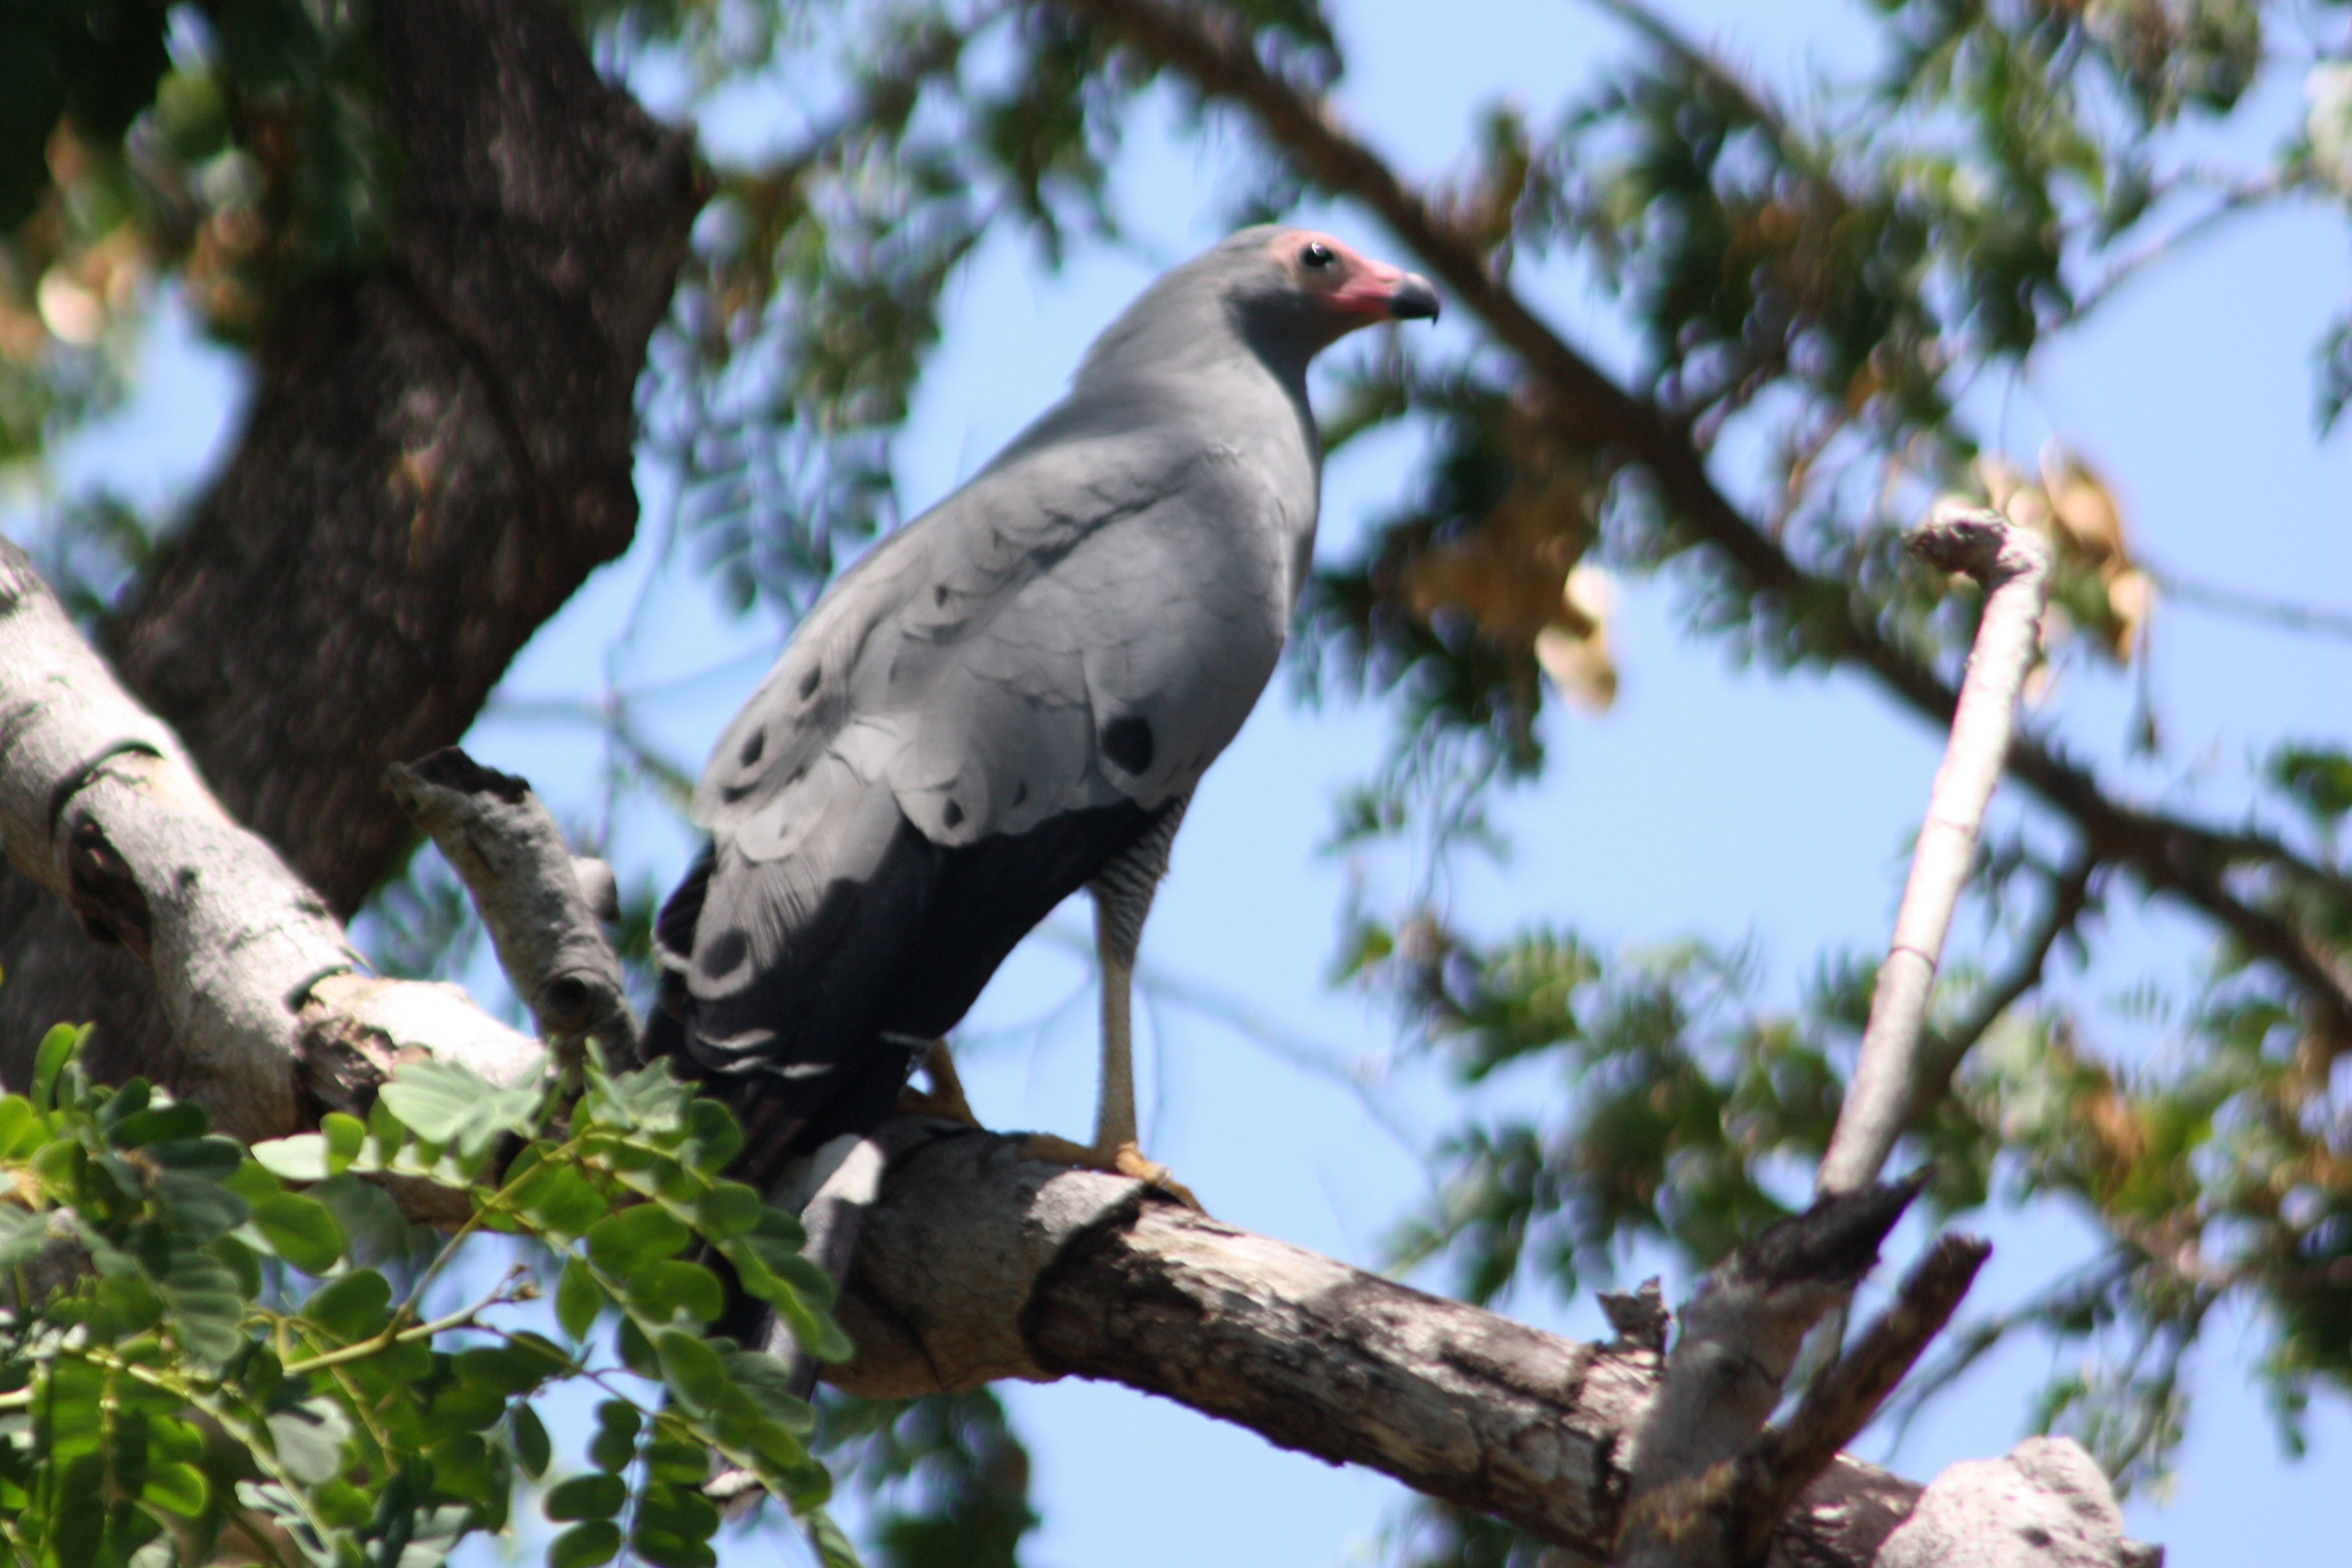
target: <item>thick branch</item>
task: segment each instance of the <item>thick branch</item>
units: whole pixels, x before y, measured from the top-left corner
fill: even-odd
[[[204,1103],[222,1130],[247,1140],[288,1134],[314,1120],[317,1106],[360,1110],[399,1053],[422,1043],[499,1082],[515,1082],[539,1069],[540,1047],[483,1015],[453,988],[365,978],[338,920],[262,840],[235,824],[201,779],[172,728],[135,705],[86,643],[21,549],[0,539],[0,841],[18,873],[64,901],[93,937],[122,947],[143,967],[173,1030],[173,1051],[147,1065],[148,1073]]]
[[[1121,1383],[1247,1427],[1288,1448],[1380,1470],[1417,1490],[1497,1517],[1588,1562],[1607,1558],[1618,1531],[1637,1432],[1656,1396],[1661,1359],[1639,1344],[1578,1344],[1162,1202],[1138,1182],[1022,1159],[1019,1141],[948,1124],[899,1122],[883,1129],[883,1145],[897,1151],[839,1310],[859,1354],[828,1376],[849,1392],[880,1397],[969,1388],[993,1378],[1076,1375]],[[1801,1497],[1771,1536],[1772,1563],[1864,1568],[1915,1509],[1916,1486],[1842,1456]],[[1833,1237],[1811,1260],[1835,1272],[1857,1266]],[[2106,1534],[2112,1563],[2128,1561],[2110,1501]],[[2008,1528],[1999,1506],[1981,1505],[1976,1521],[1989,1533]]]
[[[1181,9],[1161,0],[1050,0],[1189,79],[1202,94],[1244,107],[1311,184],[1368,205],[1549,393],[1539,405],[1563,441],[1581,449],[1614,451],[1649,474],[1671,511],[1761,600],[1791,607],[1843,605],[1833,655],[1861,666],[1907,706],[1941,728],[1952,720],[1958,695],[1929,665],[1885,634],[1845,583],[1811,574],[1716,486],[1686,423],[1612,382],[1537,315],[1494,269],[1487,251],[1439,216],[1367,146],[1342,128],[1328,105],[1293,86],[1263,64],[1240,17],[1217,9]],[[2008,768],[2077,824],[2097,858],[2128,863],[2151,888],[2179,896],[2222,925],[2249,952],[2272,963],[2307,989],[2330,1030],[2352,1036],[2352,973],[2306,931],[2242,896],[2227,881],[2231,868],[2246,862],[2340,886],[2342,878],[2263,835],[2226,832],[2123,803],[2106,795],[2094,776],[2042,738],[2021,734],[2011,747]]]
[[[269,840],[334,914],[348,915],[410,848],[413,831],[383,792],[383,768],[458,740],[514,653],[594,567],[625,550],[635,528],[633,393],[651,332],[668,307],[699,192],[688,134],[656,125],[623,90],[599,78],[572,16],[552,0],[385,0],[372,8],[381,74],[380,123],[401,152],[387,253],[372,267],[315,277],[276,307],[253,359],[257,382],[246,428],[230,465],[106,631],[124,686],[175,728],[232,814]],[[18,1070],[41,1028],[60,1016],[105,1020],[92,1049],[101,1074],[149,1071],[168,1034],[134,966],[107,964],[37,894],[0,875],[0,1071]]]
[[[1948,924],[1969,874],[1985,813],[2011,748],[2017,702],[2036,655],[2053,557],[2043,541],[1990,511],[1943,512],[1911,539],[1913,550],[1946,570],[1968,572],[1984,584],[1988,594],[1942,762],[1934,781],[1887,956],[1879,971],[1856,1070],[1816,1179],[1822,1193],[1854,1191],[1875,1178],[1921,1101],[1923,1027]]]

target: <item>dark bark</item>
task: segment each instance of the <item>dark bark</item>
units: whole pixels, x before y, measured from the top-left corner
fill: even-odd
[[[106,629],[105,642],[126,687],[176,727],[220,798],[346,917],[399,862],[414,833],[383,789],[384,767],[457,741],[515,653],[594,568],[625,551],[635,531],[634,391],[651,333],[667,308],[700,192],[688,134],[656,125],[625,93],[600,79],[569,16],[548,0],[385,0],[377,7],[385,125],[404,154],[389,252],[361,276],[314,278],[283,307],[257,353],[255,403],[229,468]],[[119,1074],[167,1046],[139,967],[84,939],[62,907],[18,877],[0,879],[0,1072],[14,1076],[40,1030],[61,1018],[101,1019],[94,1065]]]

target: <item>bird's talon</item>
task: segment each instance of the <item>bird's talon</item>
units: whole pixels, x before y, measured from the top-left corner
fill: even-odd
[[[1174,1178],[1169,1167],[1148,1158],[1134,1143],[1124,1143],[1108,1150],[1077,1144],[1052,1134],[1031,1134],[1023,1140],[1022,1151],[1024,1157],[1126,1176],[1143,1182],[1201,1213],[1206,1211],[1190,1189]]]
[[[1124,1143],[1111,1154],[1110,1165],[1117,1173],[1142,1181],[1199,1212],[1205,1213],[1204,1207],[1188,1187],[1175,1179],[1170,1168],[1145,1156],[1134,1143]]]
[[[928,1092],[915,1089],[911,1084],[901,1089],[896,1108],[899,1114],[925,1116],[962,1124],[977,1128],[982,1125],[968,1103],[945,1040],[931,1040],[919,1063],[930,1085]]]

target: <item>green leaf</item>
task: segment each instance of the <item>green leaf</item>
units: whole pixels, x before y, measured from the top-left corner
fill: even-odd
[[[618,1553],[623,1539],[618,1526],[608,1520],[601,1519],[579,1524],[557,1536],[550,1544],[546,1568],[592,1568],[609,1562]]]
[[[142,1151],[150,1161],[183,1175],[200,1176],[226,1184],[232,1182],[240,1167],[247,1164],[246,1149],[234,1140],[218,1134],[194,1138],[176,1138],[152,1143]]]
[[[555,1241],[569,1243],[600,1222],[609,1211],[609,1202],[575,1166],[549,1161],[533,1170],[515,1197],[518,1204]]]
[[[794,1434],[805,1434],[814,1428],[814,1412],[810,1405],[793,1392],[792,1370],[782,1360],[770,1354],[740,1350],[727,1354],[724,1359],[729,1383],[747,1394],[763,1416]]]
[[[2317,821],[2328,825],[2352,813],[2352,758],[2339,750],[2315,746],[2286,744],[2276,747],[2266,760],[2265,769],[2272,782],[2293,799]]]
[[[235,1168],[217,1178],[221,1186],[238,1196],[250,1207],[286,1189],[279,1179],[253,1159],[242,1158]]]
[[[730,1167],[744,1145],[744,1136],[739,1122],[725,1104],[707,1097],[696,1097],[688,1109],[688,1132],[697,1146],[693,1154],[693,1166],[706,1175],[715,1176]]]
[[[555,1307],[558,1321],[564,1333],[574,1341],[584,1339],[608,1300],[604,1291],[595,1280],[587,1261],[576,1256],[567,1256],[556,1291]]]
[[[646,1446],[646,1473],[654,1480],[683,1486],[699,1485],[708,1476],[709,1453],[701,1443],[657,1434]]]
[[[47,1218],[45,1215],[33,1213],[8,1204],[0,1204],[0,1267],[9,1267],[27,1260],[36,1255],[46,1242],[49,1233]]]
[[[517,1462],[527,1476],[535,1480],[543,1477],[551,1457],[551,1443],[543,1424],[528,1403],[518,1403],[513,1407],[510,1417],[513,1448]]]
[[[638,1375],[648,1378],[658,1378],[660,1375],[659,1362],[652,1345],[635,1322],[625,1313],[616,1319],[615,1347],[624,1365]]]
[[[730,1180],[718,1181],[694,1203],[693,1223],[707,1237],[714,1240],[752,1232],[758,1225],[765,1207],[757,1190],[745,1184]]]
[[[56,1109],[56,1092],[59,1078],[67,1063],[81,1047],[90,1027],[59,1024],[48,1030],[37,1049],[32,1085],[32,1100],[37,1110],[49,1111]]]
[[[330,1207],[344,1235],[353,1262],[371,1263],[407,1254],[413,1235],[433,1235],[423,1227],[412,1227],[383,1186],[349,1172],[312,1186],[306,1195]]]
[[[638,1557],[658,1568],[713,1568],[717,1561],[716,1554],[705,1542],[677,1536],[664,1531],[641,1528],[632,1532],[631,1544]]]
[[[468,1347],[452,1357],[451,1367],[460,1381],[486,1385],[502,1396],[535,1388],[551,1368],[545,1360],[534,1352],[503,1345]]]
[[[426,1429],[440,1438],[479,1432],[494,1425],[505,1414],[505,1396],[495,1386],[453,1380],[439,1386],[432,1395],[427,1412]]]
[[[503,1134],[527,1134],[533,1131],[541,1098],[536,1087],[502,1089],[457,1063],[432,1058],[400,1069],[378,1095],[418,1138],[454,1148],[463,1159],[478,1157]]]
[[[727,1386],[725,1369],[716,1351],[699,1336],[677,1328],[656,1329],[652,1338],[665,1383],[682,1404],[697,1415],[707,1415],[716,1407]]]
[[[590,1256],[599,1268],[625,1280],[650,1263],[675,1256],[693,1239],[690,1230],[659,1204],[645,1203],[622,1209],[595,1223],[584,1236]]]
[[[618,1475],[600,1472],[573,1477],[549,1490],[543,1506],[546,1516],[551,1521],[611,1519],[619,1513],[627,1501],[627,1488]]]
[[[655,1323],[672,1322],[682,1314],[700,1323],[716,1321],[725,1310],[725,1292],[717,1277],[709,1270],[690,1262],[666,1260],[644,1264],[626,1279],[629,1303],[639,1316]]]
[[[163,1105],[154,1105],[126,1114],[107,1128],[108,1142],[117,1148],[131,1148],[168,1140],[200,1140],[209,1129],[209,1121],[203,1109],[192,1102],[176,1102]]]
[[[203,1514],[209,1500],[209,1488],[202,1472],[184,1461],[149,1465],[140,1494],[142,1500],[187,1519]]]
[[[322,1275],[333,1268],[345,1249],[344,1236],[332,1213],[322,1204],[299,1193],[282,1192],[255,1206],[251,1220],[278,1256],[310,1275]]]
[[[265,1169],[285,1180],[309,1183],[324,1180],[331,1175],[326,1139],[320,1134],[309,1133],[252,1144],[249,1153]]]
[[[163,1170],[152,1177],[152,1190],[163,1220],[173,1237],[189,1245],[200,1245],[237,1228],[247,1220],[251,1211],[244,1199],[215,1179]]]
[[[359,1156],[364,1145],[367,1131],[365,1124],[356,1118],[339,1112],[329,1112],[321,1118],[320,1134],[325,1143],[326,1163],[330,1175],[339,1175],[347,1170]]]
[[[690,1541],[705,1541],[717,1532],[721,1519],[718,1509],[691,1486],[656,1485],[647,1488],[640,1500],[634,1522],[638,1532],[652,1531]]]
[[[657,1134],[683,1132],[688,1124],[688,1108],[696,1100],[692,1087],[676,1079],[666,1061],[657,1060],[644,1068],[612,1078],[604,1109],[621,1112],[616,1124]]]
[[[636,1437],[643,1423],[639,1410],[626,1400],[604,1400],[597,1406],[598,1433],[589,1445],[589,1458],[602,1471],[617,1472],[626,1468],[634,1457]]]
[[[16,1159],[26,1156],[46,1141],[47,1132],[31,1101],[20,1094],[0,1095],[0,1159]]]
[[[172,1317],[172,1331],[191,1359],[212,1365],[224,1364],[247,1343],[241,1327],[246,1300],[236,1275],[219,1259],[191,1247],[176,1245],[171,1249],[163,1276],[156,1281]]]
[[[380,1099],[414,1134],[431,1142],[446,1145],[474,1122],[479,1103],[499,1092],[495,1085],[461,1065],[438,1059],[430,1059],[402,1067],[381,1091]]]
[[[296,1480],[313,1487],[335,1478],[342,1469],[344,1447],[353,1431],[340,1405],[327,1397],[312,1397],[287,1410],[271,1413],[266,1420],[279,1465]]]
[[[379,1333],[389,1321],[392,1289],[384,1275],[373,1269],[359,1269],[342,1276],[314,1292],[302,1307],[302,1315],[344,1343],[353,1343]]]

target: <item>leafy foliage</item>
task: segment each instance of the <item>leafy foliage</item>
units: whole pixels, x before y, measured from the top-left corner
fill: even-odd
[[[0,1097],[0,1156],[16,1200],[0,1207],[0,1260],[15,1271],[0,1333],[0,1541],[26,1565],[152,1567],[209,1562],[234,1541],[278,1563],[429,1568],[467,1533],[505,1527],[516,1478],[546,1476],[552,1448],[533,1400],[574,1381],[603,1388],[591,1470],[545,1492],[555,1564],[603,1563],[623,1549],[661,1568],[708,1566],[719,1514],[699,1490],[716,1460],[744,1469],[809,1521],[830,1562],[854,1561],[822,1511],[831,1483],[805,1447],[814,1419],[782,1362],[705,1332],[725,1300],[717,1276],[688,1249],[712,1250],[819,1356],[846,1354],[824,1275],[800,1257],[798,1222],[720,1174],[741,1143],[730,1115],[656,1068],[617,1076],[588,1062],[583,1094],[561,1116],[552,1087],[500,1089],[446,1062],[410,1066],[386,1084],[368,1122],[330,1113],[321,1131],[245,1148],[209,1132],[204,1112],[135,1080],[114,1089],[90,1083],[75,1059],[81,1033],[61,1027],[43,1042],[30,1094]],[[468,1234],[501,1230],[546,1244],[565,1343],[498,1324],[493,1310],[538,1293],[520,1267],[481,1301],[428,1319],[425,1298]],[[454,1236],[428,1244],[405,1291],[370,1256],[414,1241],[379,1184],[385,1178],[446,1192],[468,1216]]]
[[[1310,696],[1380,700],[1397,719],[1393,757],[1341,806],[1342,845],[1409,841],[1423,870],[1392,907],[1359,894],[1339,968],[1393,1005],[1407,1038],[1475,1083],[1516,1076],[1545,1086],[1535,1112],[1465,1111],[1441,1154],[1443,1189],[1398,1235],[1401,1255],[1443,1260],[1468,1294],[1586,1288],[1640,1242],[1703,1265],[1800,1196],[1836,1107],[1869,971],[1832,955],[1792,1007],[1769,1008],[1752,956],[1691,941],[1622,956],[1553,926],[1486,934],[1445,904],[1447,856],[1496,846],[1485,802],[1549,767],[1547,703],[1607,700],[1608,614],[1572,591],[1579,573],[1667,574],[1687,589],[1691,632],[1771,671],[1868,664],[1915,682],[1956,669],[1974,629],[1974,601],[1904,559],[1896,534],[1939,493],[1965,494],[2050,534],[2059,558],[2050,664],[2147,674],[2145,633],[2161,575],[2138,559],[2116,496],[2082,454],[2054,448],[2032,475],[1969,416],[1967,395],[2067,339],[2187,235],[2286,200],[2339,212],[2352,194],[2352,65],[2325,25],[2256,0],[2129,0],[2090,6],[1878,0],[1874,70],[1774,91],[1620,0],[1634,48],[1572,102],[1487,110],[1429,206],[1507,287],[1580,274],[1618,300],[1632,393],[1691,439],[1747,513],[1752,549],[1727,551],[1669,485],[1596,439],[1538,371],[1486,340],[1389,344],[1342,365],[1328,446],[1397,429],[1423,444],[1415,479],[1310,586],[1297,670]],[[1056,259],[1080,236],[1120,237],[1117,155],[1136,116],[1167,89],[1240,161],[1232,208],[1255,219],[1295,214],[1325,176],[1161,62],[1051,5],[579,0],[612,60],[682,67],[696,109],[779,82],[804,120],[774,148],[712,151],[714,191],[644,393],[649,447],[679,482],[671,533],[709,570],[722,601],[795,616],[858,549],[901,519],[891,460],[957,278],[993,239]],[[2336,738],[2278,747],[2248,789],[2243,823],[2179,852],[2210,856],[2249,913],[2219,921],[2210,972],[2138,987],[2107,1016],[2042,994],[2048,962],[2098,939],[2083,919],[2130,875],[2116,841],[2036,807],[2037,855],[1995,845],[1972,894],[2003,935],[1952,962],[1937,1028],[1963,1067],[1909,1147],[1938,1161],[1940,1206],[2062,1201],[2098,1218],[2112,1245],[2015,1311],[1964,1327],[1922,1398],[2020,1332],[2097,1352],[2050,1386],[2033,1416],[2083,1434],[2128,1483],[2159,1478],[2189,1416],[2179,1371],[2215,1303],[2249,1303],[2265,1325],[2263,1374],[2284,1415],[2352,1383],[2345,1019],[2280,949],[2347,973],[2352,901],[2340,855],[2352,769]],[[162,11],[125,0],[73,0],[0,23],[0,193],[25,215],[0,219],[0,460],[30,455],[114,398],[153,279],[173,277],[216,333],[248,340],[303,277],[368,256],[394,167],[374,144],[361,10],[280,0]],[[847,1476],[905,1506],[881,1537],[898,1561],[1015,1552],[1030,1515],[1003,1410],[982,1397],[824,1412]],[[1246,28],[1262,63],[1307,97],[1343,79],[1342,30],[1314,0],[1225,0],[1185,9]],[[629,1260],[680,1333],[706,1296],[651,1218],[565,1246],[570,1321],[614,1294],[594,1270]],[[643,1425],[604,1444],[614,1466],[561,1483],[572,1562],[614,1545],[656,1468]],[[53,529],[88,616],[146,559],[153,526],[101,501]],[[377,906],[387,956],[417,970],[446,967],[466,924],[454,891],[416,875]],[[425,1075],[386,1103],[485,1158],[523,1111]],[[2275,155],[2234,167],[2213,161],[2261,76],[2294,70],[2309,113]],[[1529,1562],[1508,1531],[1432,1507],[1398,1533],[1399,1562]],[[674,802],[680,773],[624,727],[617,702],[601,715],[629,779]],[[2352,327],[2314,345],[2322,423],[2352,393]],[[312,1172],[356,1157],[341,1124],[288,1155]],[[642,1189],[581,1154],[582,1181],[613,1199]],[[314,1188],[350,1229],[348,1167]],[[665,1373],[650,1328],[621,1348]],[[2127,1067],[2126,1030],[2164,1043]]]

